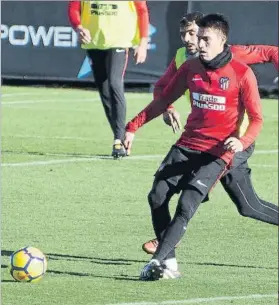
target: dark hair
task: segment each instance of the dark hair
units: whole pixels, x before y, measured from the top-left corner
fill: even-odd
[[[203,18],[204,14],[200,12],[196,11],[196,12],[189,13],[184,15],[180,21],[180,27],[185,27],[194,22],[196,22],[196,23],[201,19]]]
[[[206,15],[197,22],[197,24],[199,27],[206,28],[210,28],[220,30],[225,36],[227,38],[229,34],[229,23],[227,19],[224,15],[220,14],[209,14],[207,15]]]

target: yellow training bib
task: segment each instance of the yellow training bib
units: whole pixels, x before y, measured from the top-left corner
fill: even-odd
[[[177,50],[175,58],[175,62],[177,70],[178,70],[181,65],[187,60],[186,52],[186,48],[184,47],[182,47]]]
[[[242,137],[245,133],[247,129],[249,124],[249,121],[248,116],[246,111],[244,114],[243,120],[240,126],[239,132],[239,136]]]
[[[182,47],[177,50],[175,58],[175,62],[177,70],[178,70],[183,63],[187,60],[187,56],[186,53],[187,55],[186,48],[184,47]],[[188,101],[190,102],[190,100],[189,91],[187,90],[184,95],[185,95]]]
[[[102,50],[113,48],[127,48],[135,46],[139,44],[139,33],[137,12],[133,1],[81,1],[81,22],[82,26],[90,31],[91,37],[92,39],[90,44],[82,44],[82,49],[104,49]]]

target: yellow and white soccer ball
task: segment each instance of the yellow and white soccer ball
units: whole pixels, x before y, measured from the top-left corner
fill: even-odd
[[[45,255],[38,249],[33,247],[27,246],[16,251],[11,255],[10,259],[10,263],[9,270],[11,275],[16,281],[27,282],[37,282],[42,279],[46,271],[47,267],[47,261]]]

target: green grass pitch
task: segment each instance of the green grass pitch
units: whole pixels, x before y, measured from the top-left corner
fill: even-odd
[[[112,136],[96,91],[71,89],[15,87],[2,87],[2,256],[1,266],[2,274],[2,304],[7,305],[106,305],[110,304],[175,305],[179,304],[248,305],[275,305],[278,301],[275,295],[278,290],[278,232],[276,227],[239,216],[235,207],[218,183],[212,193],[210,202],[202,205],[190,223],[177,255],[183,279],[172,281],[142,282],[138,281],[139,272],[150,257],[140,250],[142,243],[154,236],[146,196],[151,186],[154,174],[162,159],[179,135],[175,135],[159,118],[144,126],[136,135],[131,158],[118,161],[99,158],[103,155],[110,155],[112,146]],[[278,100],[262,100],[265,121],[263,130],[257,142],[256,152],[250,160],[255,188],[261,197],[273,203],[278,203]],[[16,283],[9,274],[7,267],[10,253],[25,245],[37,247],[48,256],[48,272],[39,284]],[[128,120],[152,100],[152,94],[136,93],[127,93]],[[183,118],[187,116],[190,107],[181,99],[176,104]],[[171,207],[174,212],[177,196],[172,200]]]

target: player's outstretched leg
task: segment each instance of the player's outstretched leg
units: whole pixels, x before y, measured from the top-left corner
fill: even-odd
[[[244,165],[234,169],[221,179],[221,182],[224,188],[236,206],[240,215],[271,224],[278,226],[279,219],[278,206],[260,199],[256,193],[252,184],[251,177],[251,171],[244,163]]]

